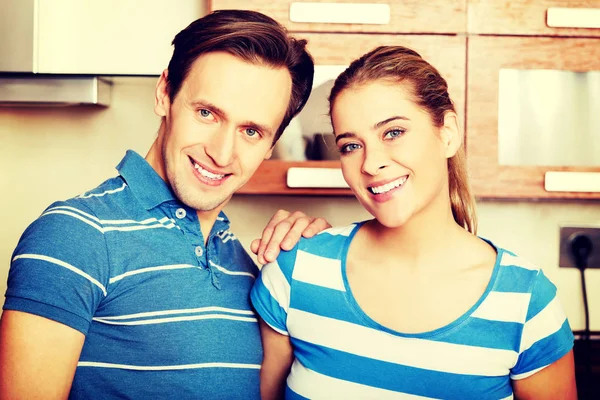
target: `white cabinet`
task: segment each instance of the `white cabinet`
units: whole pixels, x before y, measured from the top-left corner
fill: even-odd
[[[2,11],[0,15],[0,72],[25,72],[59,74],[126,75],[158,75],[167,65],[172,53],[171,42],[176,34],[190,23],[206,13],[205,1],[196,0],[179,0],[175,2],[159,0],[0,0]]]

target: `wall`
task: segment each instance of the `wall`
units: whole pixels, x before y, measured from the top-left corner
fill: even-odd
[[[119,78],[113,84],[112,105],[105,109],[90,107],[38,108],[0,108],[0,190],[3,194],[0,215],[3,227],[0,233],[0,292],[4,294],[11,254],[23,230],[53,201],[77,195],[115,174],[114,168],[128,148],[145,155],[156,135],[160,119],[153,114],[153,100],[154,78]],[[600,202],[546,202],[485,202],[479,204],[480,220],[480,234],[538,263],[559,288],[559,293],[574,329],[583,328],[583,312],[578,271],[558,268],[558,225],[565,222],[600,222]],[[334,198],[247,196],[235,196],[226,209],[233,222],[233,228],[242,243],[248,245],[278,208],[299,209],[312,215],[326,217],[334,226],[369,217],[353,198]],[[592,329],[600,331],[600,271],[589,271],[588,292],[592,318]]]

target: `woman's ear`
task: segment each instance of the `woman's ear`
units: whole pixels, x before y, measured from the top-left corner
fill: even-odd
[[[157,83],[155,90],[155,105],[154,110],[157,115],[161,117],[165,117],[167,115],[170,108],[170,100],[168,92],[168,71],[166,68],[162,73]]]
[[[440,135],[444,145],[446,158],[450,158],[454,156],[460,147],[462,143],[462,136],[461,131],[459,125],[458,117],[456,113],[452,111],[449,111],[445,113],[443,125],[440,130]]]

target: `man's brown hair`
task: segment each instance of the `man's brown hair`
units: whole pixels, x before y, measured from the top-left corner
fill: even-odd
[[[242,10],[217,10],[195,21],[176,35],[173,41],[174,51],[168,66],[168,92],[171,102],[175,99],[194,62],[203,54],[219,51],[226,52],[247,62],[259,65],[266,65],[273,68],[287,68],[292,78],[292,92],[284,118],[275,135],[273,144],[277,141],[293,117],[299,113],[307,102],[312,87],[314,71],[314,61],[305,48],[307,41],[292,38],[284,27],[271,18],[258,12]]]

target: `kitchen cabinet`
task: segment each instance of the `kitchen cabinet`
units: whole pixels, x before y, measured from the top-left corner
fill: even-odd
[[[315,0],[308,1],[280,0],[211,0],[210,5],[211,10],[222,9],[252,9],[270,16],[287,27],[292,32],[323,32],[400,33],[449,33],[466,32],[466,0],[431,0],[427,1],[415,0],[394,1],[378,0],[345,1]]]
[[[448,82],[449,92],[455,103],[459,117],[463,120],[465,101],[465,68],[466,38],[459,36],[406,35],[377,34],[373,35],[350,33],[344,34],[320,33],[307,33],[299,36],[308,40],[308,48],[315,61],[316,69],[329,66],[347,66],[354,59],[380,45],[401,45],[414,49],[435,66]],[[290,188],[287,184],[287,170],[292,167],[315,168],[339,168],[339,161],[303,161],[267,160],[261,165],[253,177],[238,193],[253,194],[302,194],[325,195],[350,195],[349,189],[331,188]],[[324,96],[323,103],[329,94],[329,90],[318,90],[314,90],[309,103],[314,95]],[[292,132],[285,131],[280,141],[289,141]],[[307,170],[306,181],[314,179],[315,174]],[[338,71],[334,69],[335,73],[331,77],[331,83],[336,77]],[[326,135],[332,135],[330,130]],[[295,125],[293,120],[290,126]]]
[[[178,0],[176,5],[168,6],[161,0],[114,0],[92,1],[68,0],[11,0],[4,3],[0,19],[0,72],[25,72],[45,74],[128,75],[159,75],[168,64],[172,51],[171,41],[178,32],[205,12],[205,5],[199,0]]]
[[[398,44],[413,48],[440,70],[449,83],[449,90],[465,129],[465,144],[474,194],[479,198],[513,199],[600,199],[600,139],[596,139],[600,115],[589,108],[600,104],[600,74],[600,0],[523,0],[407,1],[397,2],[374,0],[359,3],[375,5],[365,20],[347,23],[330,11],[319,13],[319,7],[357,5],[358,0],[324,1],[212,0],[210,9],[240,8],[257,10],[271,16],[297,35],[308,39],[308,47],[316,60],[316,73],[323,66],[341,66],[378,45]],[[308,194],[348,194],[348,189],[289,188],[285,185],[288,167],[315,167],[338,168],[338,161],[298,161],[275,160],[265,162],[241,193]],[[294,7],[305,7],[309,3],[313,13],[294,13]],[[382,6],[388,6],[388,22],[382,12]],[[572,102],[562,94],[565,89],[572,97]],[[348,10],[351,18],[360,18]],[[323,22],[329,12],[330,22]],[[565,117],[566,107],[572,113]]]
[[[468,34],[521,35],[568,36],[593,37],[600,37],[600,0],[468,0]],[[595,30],[589,26],[595,26]]]
[[[314,132],[328,139],[332,129],[324,122],[306,125],[306,121],[322,120],[327,113],[326,100],[335,77],[353,60],[380,45],[403,45],[414,49],[439,69],[448,82],[450,94],[454,101],[460,118],[464,121],[466,57],[466,38],[455,34],[466,32],[466,0],[435,0],[424,2],[417,0],[396,1],[374,0],[359,1],[289,0],[211,0],[209,4],[209,10],[228,9],[248,9],[261,12],[274,18],[297,36],[308,40],[308,48],[315,60],[315,85],[308,103],[302,113],[293,120],[276,146],[274,154],[282,153],[289,154],[306,145],[298,134],[311,136]],[[291,160],[284,158],[264,161],[252,178],[238,193],[255,194],[350,195],[348,188],[339,188],[339,175],[331,187],[326,183],[319,187],[299,187],[304,180],[307,186],[314,186],[314,180],[322,180],[320,168],[339,169],[339,161],[328,160],[320,161],[295,159]],[[304,168],[304,175],[298,174],[294,185],[288,187],[288,172],[290,168]]]
[[[600,55],[600,39],[593,38],[468,36],[467,113],[467,154],[474,191],[478,198],[546,199],[600,199],[600,193],[583,191],[572,186],[594,186],[600,191],[600,139],[596,122],[600,106],[594,110],[589,108],[600,103],[600,71]],[[522,120],[529,128],[517,134],[509,128],[505,133],[513,136],[512,140],[521,140],[526,136],[530,138],[529,148],[518,165],[501,162],[503,139],[499,133],[503,125],[515,126],[515,120]],[[563,157],[569,151],[556,142],[562,140],[565,147],[574,145],[572,164],[531,161],[543,156],[545,152],[554,151],[556,157]],[[542,127],[549,119],[559,126],[567,119],[572,122],[562,127],[552,140],[546,140],[547,131],[555,126]],[[510,99],[503,105],[508,111],[503,113],[502,97],[513,95],[513,102],[528,103],[531,107],[526,109],[513,106]],[[516,74],[520,84],[513,89],[509,81],[500,82],[501,77]],[[537,79],[541,81],[534,92],[518,92]],[[553,92],[551,78],[557,75],[565,75],[557,89]],[[582,138],[582,121],[587,122],[588,136]],[[586,162],[579,166],[579,160],[589,154]],[[527,125],[532,119],[538,123]],[[582,114],[572,116],[573,112]]]

